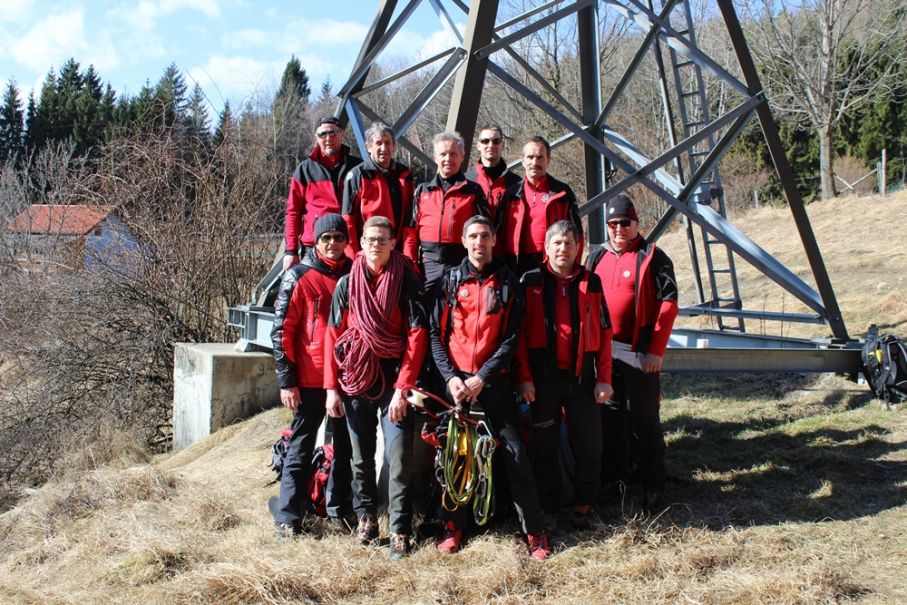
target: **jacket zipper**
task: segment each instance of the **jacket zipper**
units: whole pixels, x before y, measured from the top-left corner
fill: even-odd
[[[315,335],[317,323],[318,313],[318,309],[320,301],[320,296],[316,296],[313,303],[312,322],[309,338],[309,344],[311,345],[315,339]]]

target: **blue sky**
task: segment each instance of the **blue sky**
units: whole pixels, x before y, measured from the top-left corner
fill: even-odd
[[[24,104],[31,89],[38,90],[51,66],[56,72],[69,57],[76,58],[83,70],[92,63],[104,82],[111,83],[118,94],[135,95],[148,79],[153,85],[170,63],[176,63],[190,87],[198,81],[216,112],[228,98],[234,109],[274,91],[287,61],[295,54],[307,72],[314,92],[328,76],[336,90],[347,78],[379,4],[377,0],[307,0],[263,2],[248,0],[0,0],[0,80],[4,89],[9,78],[15,78]],[[383,53],[380,62],[430,55],[450,46],[452,40],[427,2],[422,3],[392,46]],[[466,16],[458,12],[454,16],[461,28]]]

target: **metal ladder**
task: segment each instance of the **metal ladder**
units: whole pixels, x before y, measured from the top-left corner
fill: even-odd
[[[684,138],[696,133],[710,121],[708,100],[701,68],[669,47],[669,55]],[[703,257],[706,261],[711,300],[699,300],[702,305],[730,309],[742,309],[742,304],[736,274],[734,258],[731,249],[702,229]],[[717,167],[702,180],[691,199],[696,203],[713,206],[722,216],[727,217],[723,189]],[[686,38],[692,46],[697,46],[689,0],[678,0],[669,17],[671,25],[678,34]],[[714,137],[710,135],[687,153],[688,173],[693,176],[715,145]],[[716,319],[720,331],[746,332],[743,317],[733,318],[718,315]],[[701,275],[697,272],[695,276],[699,293],[703,292]],[[696,245],[692,244],[690,253],[695,253]]]

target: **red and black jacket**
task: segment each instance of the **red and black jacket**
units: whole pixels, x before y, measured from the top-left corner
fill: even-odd
[[[582,382],[611,383],[612,353],[611,349],[612,339],[608,309],[599,276],[579,265],[578,273],[567,282],[570,313],[570,330],[572,341],[570,354],[573,375]],[[521,279],[526,298],[526,311],[517,354],[517,381],[521,383],[557,378],[557,330],[555,304],[560,278],[551,272],[547,262],[541,267],[527,272]]]
[[[492,219],[494,220],[496,216],[497,210],[506,191],[517,183],[522,182],[522,178],[508,169],[505,169],[501,175],[494,179],[489,176],[483,164],[479,161],[472,170],[466,173],[466,178],[477,183],[482,189],[487,200]],[[500,162],[506,164],[502,158]]]
[[[351,261],[345,256],[337,262],[333,268],[312,249],[304,257],[301,262],[284,272],[275,303],[274,319],[271,334],[278,386],[282,388],[301,387],[322,388],[324,373],[324,336],[331,307],[332,295],[338,280],[350,271]]]
[[[348,227],[350,244],[347,248],[348,255],[352,258],[360,249],[359,240],[364,222],[373,216],[383,216],[389,219],[393,224],[397,241],[397,249],[402,251],[404,222],[411,216],[411,209],[414,192],[412,169],[393,160],[387,172],[382,172],[371,158],[366,158],[346,175],[343,187],[343,200],[341,213]]]
[[[521,287],[512,272],[499,260],[493,260],[480,271],[466,258],[456,267],[448,268],[436,286],[430,324],[431,348],[435,363],[445,382],[454,376],[477,375],[486,383],[508,368],[517,348],[519,327],[522,320],[525,303]]]
[[[497,244],[494,250],[510,262],[516,260],[518,264],[521,246],[521,238],[528,233],[529,208],[524,196],[524,178],[507,189],[499,205],[496,218],[497,234]],[[569,220],[577,227],[579,234],[583,233],[576,197],[570,186],[548,174],[549,198],[546,203],[546,229],[556,222],[562,220]],[[582,234],[579,243],[579,258],[582,254],[583,239]]]
[[[415,191],[411,216],[405,231],[403,253],[417,263],[422,258],[446,264],[452,264],[461,260],[466,255],[461,241],[464,222],[474,215],[490,216],[488,205],[481,187],[473,182],[468,180],[460,173],[453,184],[445,192],[442,187],[439,174],[431,180],[420,184]]]
[[[631,344],[632,351],[663,356],[669,340],[674,321],[678,313],[678,289],[672,262],[666,253],[640,236],[640,244],[636,251],[636,282],[634,292],[635,317],[634,332]],[[618,254],[611,246],[609,241],[591,252],[586,261],[587,268],[594,273],[605,254]],[[603,281],[606,298],[608,284]]]
[[[415,385],[423,365],[428,347],[428,322],[422,298],[423,285],[421,279],[408,261],[405,265],[405,276],[398,305],[394,309],[389,321],[392,326],[408,339],[402,358],[390,361],[400,366],[398,377],[393,387],[398,388]],[[334,355],[334,344],[339,336],[347,329],[349,314],[356,312],[350,307],[349,294],[349,275],[344,275],[338,282],[333,295],[325,340],[324,388],[339,389],[339,367]],[[381,279],[387,274],[383,272],[376,276],[369,275],[370,279]],[[401,254],[394,250],[391,254]]]
[[[314,148],[309,157],[298,165],[291,180],[287,203],[285,222],[285,248],[287,252],[297,252],[301,246],[314,246],[314,225],[318,217],[328,213],[340,213],[340,202],[342,194],[342,184],[347,173],[363,160],[349,154],[349,148],[344,145],[339,163],[332,169],[328,167],[331,163],[322,155],[318,146]]]

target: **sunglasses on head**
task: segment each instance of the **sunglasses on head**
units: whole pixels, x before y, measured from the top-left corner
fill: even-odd
[[[482,145],[486,145],[490,143],[496,145],[501,143],[503,139],[499,138],[483,138],[478,140]]]
[[[613,220],[607,222],[608,227],[612,228],[616,228],[619,226],[625,228],[629,227],[631,223],[631,219],[625,219]]]
[[[346,241],[346,236],[340,233],[333,234],[328,233],[322,234],[319,238],[320,241],[324,243],[332,243],[330,242],[342,243]]]

